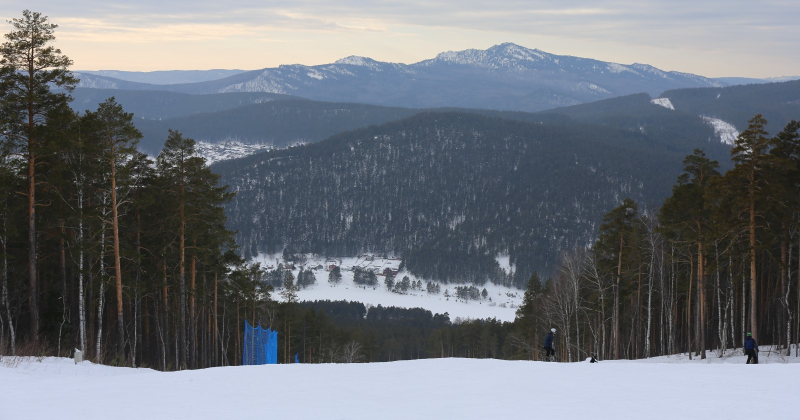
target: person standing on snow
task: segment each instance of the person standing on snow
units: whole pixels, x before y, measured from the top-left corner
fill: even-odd
[[[747,336],[745,343],[745,352],[748,356],[746,364],[758,364],[758,347],[757,343],[755,339],[753,339],[752,334],[748,331]]]
[[[545,361],[554,361],[554,357],[555,353],[553,348],[554,340],[554,335],[556,332],[556,328],[551,328],[550,332],[546,335],[543,346],[546,352]]]

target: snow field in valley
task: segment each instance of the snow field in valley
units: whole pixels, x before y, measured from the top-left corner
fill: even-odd
[[[407,294],[400,294],[388,291],[383,283],[385,278],[379,274],[377,286],[364,286],[353,283],[353,267],[376,270],[382,273],[385,268],[398,269],[401,261],[397,259],[374,257],[370,259],[366,257],[335,258],[336,265],[341,264],[342,282],[334,287],[328,281],[329,272],[323,268],[315,271],[316,284],[300,290],[298,294],[299,301],[329,300],[336,301],[342,300],[362,302],[366,305],[377,306],[393,306],[407,308],[421,308],[429,310],[434,314],[448,313],[451,320],[472,318],[476,319],[495,318],[500,321],[513,321],[518,307],[522,300],[525,291],[487,283],[476,287],[480,290],[486,288],[488,295],[486,300],[459,300],[454,297],[456,286],[471,286],[467,284],[445,284],[439,283],[441,290],[439,294],[430,294],[424,289],[428,281],[404,271],[399,272],[395,277],[395,281],[400,281],[405,275],[412,281],[422,281],[422,290],[409,290]],[[274,269],[280,261],[280,255],[259,255],[250,262],[260,262],[263,268]],[[328,265],[325,258],[317,257],[309,257],[304,264],[306,268]],[[505,270],[512,269],[505,256],[497,258]],[[273,299],[282,300],[277,289],[272,295]],[[293,273],[296,280],[300,265],[296,263]],[[443,295],[447,289],[451,296],[447,298]]]
[[[78,365],[64,358],[28,359],[13,364],[7,357],[0,361],[0,419],[99,419],[131,420],[184,419],[199,420],[222,419],[457,419],[462,420],[559,418],[564,419],[715,419],[796,418],[800,403],[795,386],[800,370],[799,363],[771,363],[746,366],[741,360],[728,359],[728,363],[689,363],[677,356],[638,361],[559,363],[466,359],[439,359],[367,364],[277,365],[214,368],[194,371],[170,372],[103,366],[84,362]]]

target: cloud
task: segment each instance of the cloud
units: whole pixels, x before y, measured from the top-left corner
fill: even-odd
[[[60,24],[59,38],[71,42],[116,43],[120,45],[150,43],[262,40],[269,39],[287,42],[293,38],[307,42],[313,39],[334,51],[345,45],[357,45],[361,41],[374,44],[383,41],[388,49],[400,48],[397,38],[411,39],[425,37],[426,46],[407,45],[408,50],[426,51],[434,45],[440,51],[455,48],[445,44],[459,38],[467,39],[484,38],[511,40],[545,39],[554,45],[573,45],[572,50],[583,50],[580,45],[605,44],[636,53],[647,48],[680,51],[701,61],[710,52],[740,57],[748,54],[784,62],[789,51],[800,51],[800,2],[772,0],[755,2],[742,0],[639,0],[590,1],[586,0],[540,1],[509,0],[498,2],[471,0],[454,1],[436,0],[336,0],[217,1],[195,0],[118,2],[93,0],[58,1],[54,0],[29,0],[25,6],[50,16],[52,21]],[[20,12],[4,2],[0,7],[3,16],[16,17]],[[642,61],[632,55],[626,62]],[[791,61],[800,66],[800,57]]]

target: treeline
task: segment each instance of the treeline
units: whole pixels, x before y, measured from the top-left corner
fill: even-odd
[[[375,307],[356,302],[315,301],[301,303],[300,307],[307,313],[310,319],[326,319],[330,324],[326,333],[330,344],[322,343],[321,348],[338,355],[344,348],[357,349],[355,361],[372,362],[448,357],[493,358],[505,358],[524,357],[523,353],[514,348],[509,337],[514,335],[514,324],[491,319],[483,320],[451,320],[448,314],[433,314],[428,310],[419,308]],[[305,348],[321,345],[318,340],[305,334]],[[307,350],[299,361],[313,362]],[[302,349],[303,344],[299,342],[295,345]],[[328,357],[324,362],[337,359]],[[339,339],[330,339],[337,334]]]
[[[83,351],[87,358],[97,362],[173,369],[223,364],[232,359],[233,348],[222,339],[235,327],[232,309],[244,301],[241,278],[246,278],[246,269],[233,252],[232,232],[226,230],[223,204],[233,197],[194,150],[194,141],[172,130],[155,161],[135,149],[141,135],[132,124],[132,116],[110,97],[95,110],[79,114],[69,109],[69,93],[77,81],[69,70],[72,61],[52,45],[56,27],[43,15],[25,10],[22,17],[11,21],[13,28],[0,48],[0,146],[0,279],[3,283],[0,310],[0,354],[70,355],[75,348]]]
[[[531,281],[516,323],[526,331],[532,349],[548,326],[555,326],[563,333],[562,360],[578,360],[592,354],[600,358],[637,358],[685,352],[704,358],[708,350],[724,351],[742,345],[748,332],[762,343],[774,344],[788,352],[799,337],[800,243],[800,124],[794,120],[772,138],[766,130],[766,120],[759,115],[750,120],[748,129],[740,134],[730,155],[735,167],[724,174],[717,172],[718,162],[708,159],[700,149],[685,158],[684,169],[666,202],[655,212],[643,210],[630,198],[604,216],[597,242],[588,250],[579,248],[562,253],[557,273],[542,289],[537,278]]]

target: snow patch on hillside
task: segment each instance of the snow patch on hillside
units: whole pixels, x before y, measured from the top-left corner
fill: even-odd
[[[579,82],[577,86],[577,90],[582,91],[589,91],[599,93],[607,94],[611,92],[593,83],[585,82]]]
[[[513,321],[518,307],[522,301],[524,291],[488,283],[477,287],[481,291],[485,288],[488,294],[486,299],[476,300],[464,300],[455,297],[455,287],[468,285],[462,284],[431,282],[440,286],[440,294],[431,294],[424,290],[429,280],[414,275],[404,270],[398,271],[402,262],[399,258],[368,255],[353,257],[330,259],[319,256],[307,255],[304,262],[294,262],[293,274],[296,279],[300,268],[312,269],[317,283],[297,292],[300,301],[329,300],[343,300],[361,302],[369,306],[393,306],[407,308],[417,307],[429,310],[433,313],[448,314],[451,320],[495,318],[502,321]],[[394,281],[399,281],[408,276],[410,282],[421,281],[422,289],[413,289],[404,294],[392,292],[385,288],[383,272],[388,268],[397,272]],[[355,267],[372,271],[377,274],[378,284],[373,287],[355,284],[353,280]],[[261,254],[250,261],[261,263],[262,267],[271,270],[286,263],[279,254]],[[333,286],[328,282],[329,268],[331,264],[341,267],[342,279],[340,284]],[[498,262],[504,270],[514,270],[507,256],[498,256]],[[272,299],[281,299],[280,294],[275,292]]]
[[[77,87],[81,88],[104,89],[119,89],[118,83],[112,79],[111,80],[103,78],[96,78],[87,73],[82,74],[76,72],[75,76],[79,78],[78,82]]]
[[[664,107],[671,110],[675,110],[675,108],[671,102],[669,98],[656,98],[651,100],[651,103]]]
[[[283,74],[279,71],[274,71],[266,70],[255,78],[243,83],[232,84],[221,89],[217,93],[238,92],[259,92],[285,94],[292,90],[298,89],[283,80]]]
[[[314,79],[321,80],[325,78],[325,75],[313,69],[309,69],[307,73],[307,76]]]
[[[350,56],[340,59],[335,62],[337,64],[341,64],[374,68],[376,63],[374,60],[367,58],[359,56]]]
[[[659,69],[647,64],[635,63],[630,66],[643,72],[652,74],[665,79],[671,79],[667,73]]]
[[[204,157],[209,165],[221,161],[235,159],[251,155],[257,153],[270,150],[275,147],[265,144],[252,144],[234,140],[229,140],[218,143],[211,143],[199,140],[196,144],[197,151],[199,156]]]
[[[459,51],[449,51],[440,53],[433,60],[425,60],[415,65],[430,66],[442,62],[450,64],[468,65],[485,68],[495,69],[502,68],[518,70],[528,69],[531,63],[544,62],[553,62],[558,64],[556,59],[551,55],[539,50],[526,48],[512,43],[504,43],[491,47],[486,50],[470,49]]]
[[[701,118],[713,128],[715,133],[723,144],[734,145],[737,137],[739,136],[738,130],[731,124],[719,119],[702,115]]]
[[[496,256],[496,260],[501,269],[507,274],[513,273],[514,269],[513,263],[511,261],[509,255],[499,254],[501,255]]]
[[[609,72],[613,73],[617,73],[630,72],[635,74],[639,74],[634,70],[632,69],[627,66],[615,63],[607,63],[606,67]]]

